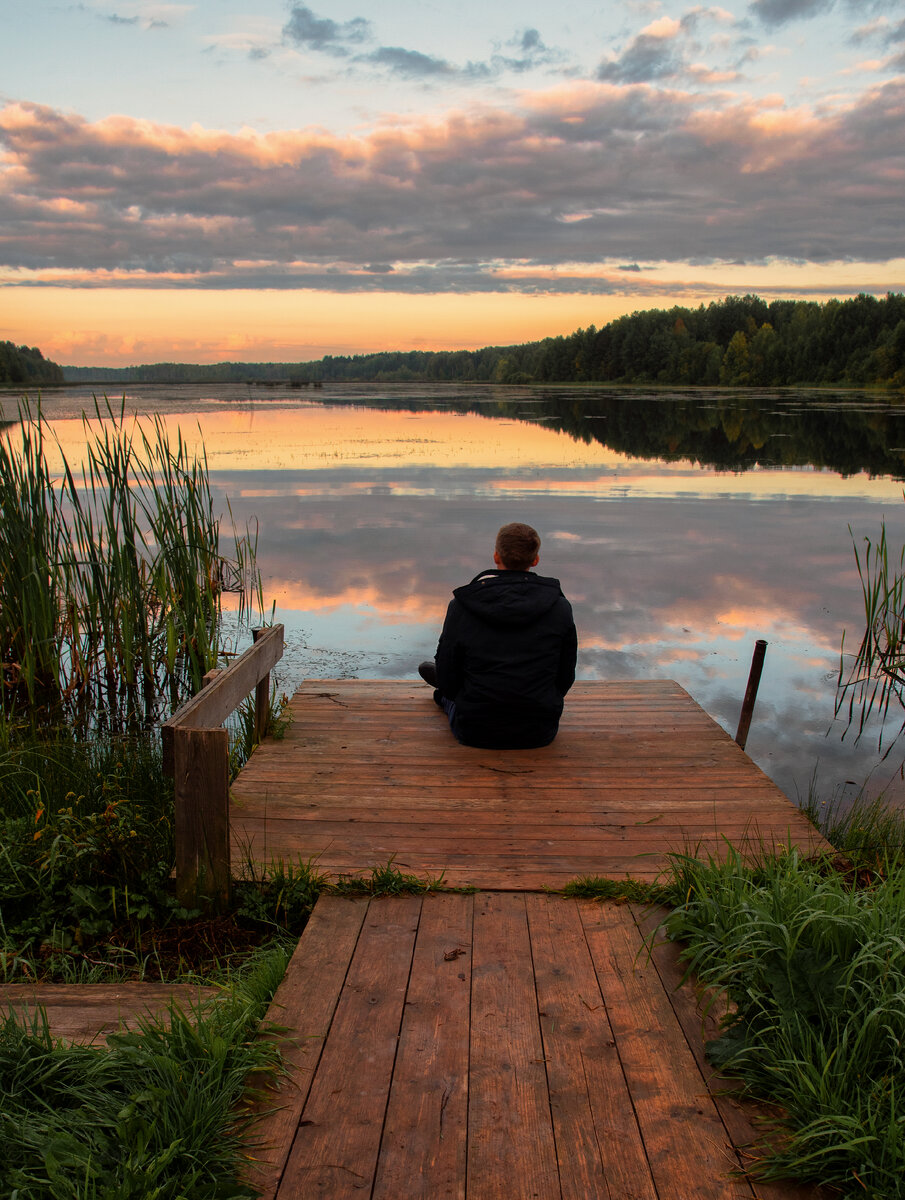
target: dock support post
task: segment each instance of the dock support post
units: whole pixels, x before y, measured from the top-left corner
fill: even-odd
[[[255,741],[258,745],[265,739],[269,714],[270,696],[270,674],[269,672],[256,684],[254,706],[254,717]],[[268,630],[256,627],[252,631],[253,643]]]
[[[743,749],[745,748],[762,671],[767,645],[766,640],[758,639],[755,644],[749,676],[738,727],[735,739],[736,743]]]
[[[173,732],[174,768],[174,828],[176,855],[176,893],[183,906],[221,913],[228,907],[230,890],[230,856],[228,734],[225,729],[177,728]]]

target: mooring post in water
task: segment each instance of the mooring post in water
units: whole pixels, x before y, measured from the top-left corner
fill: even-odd
[[[767,645],[766,640],[758,639],[755,645],[748,681],[735,740],[741,748],[745,748],[762,671]]]

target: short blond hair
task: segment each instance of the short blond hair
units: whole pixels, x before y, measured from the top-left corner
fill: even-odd
[[[500,527],[496,539],[495,550],[506,569],[527,571],[534,564],[534,560],[538,556],[541,540],[535,529],[525,523],[513,522]]]

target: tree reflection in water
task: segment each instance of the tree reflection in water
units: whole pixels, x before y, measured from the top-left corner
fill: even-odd
[[[543,533],[540,571],[559,576],[574,605],[581,643],[579,674],[586,678],[670,677],[734,734],[755,638],[770,642],[747,752],[793,797],[806,795],[816,764],[821,794],[859,785],[877,763],[876,737],[840,740],[844,721],[833,718],[842,629],[859,638],[864,611],[851,540],[877,536],[884,516],[891,543],[903,525],[902,479],[905,475],[905,403],[877,393],[706,391],[353,384],[325,387],[315,402],[278,388],[252,403],[242,386],[135,387],[126,400],[138,410],[165,412],[189,434],[198,422],[218,495],[230,498],[236,520],[259,519],[258,562],[289,642],[283,687],[307,676],[415,677],[415,664],[432,652],[450,591],[488,563],[494,532],[505,521],[524,518]],[[52,397],[50,414],[73,415],[85,393],[75,390]],[[894,752],[876,773],[877,787],[900,765]]]

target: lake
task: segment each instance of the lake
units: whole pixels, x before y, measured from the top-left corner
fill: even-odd
[[[874,790],[899,774],[900,753],[879,764],[874,729],[857,744],[833,712],[842,638],[854,649],[861,637],[862,601],[852,542],[877,537],[884,517],[894,547],[904,539],[905,404],[875,393],[665,391],[568,387],[522,388],[485,385],[340,384],[314,390],[226,385],[128,385],[126,411],[158,414],[206,451],[215,496],[241,526],[256,521],[265,596],[286,628],[287,653],[278,678],[287,691],[305,677],[415,678],[417,662],[432,655],[451,590],[490,564],[495,532],[505,521],[526,520],[542,533],[540,573],[558,576],[574,608],[580,643],[578,675],[585,679],[673,678],[734,736],[755,639],[768,640],[766,665],[746,750],[792,799],[805,798],[815,772],[820,796],[851,796],[870,774]],[[46,393],[42,405],[69,457],[80,454],[82,409],[92,409],[91,389],[72,387]],[[6,419],[15,415],[16,395],[8,391],[1,400]]]

